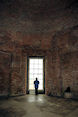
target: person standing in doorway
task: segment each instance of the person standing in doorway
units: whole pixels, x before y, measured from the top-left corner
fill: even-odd
[[[35,94],[37,95],[38,94],[38,90],[39,82],[37,78],[36,79],[34,82],[35,88]]]

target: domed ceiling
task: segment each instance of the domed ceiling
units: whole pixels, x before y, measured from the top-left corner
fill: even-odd
[[[78,1],[76,0],[0,0],[0,30],[5,29],[5,30],[16,31],[14,32],[19,31],[24,32],[28,34],[33,33],[43,33],[55,31],[60,31],[68,28],[78,24]]]

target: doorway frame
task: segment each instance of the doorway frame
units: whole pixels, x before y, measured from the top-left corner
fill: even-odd
[[[39,58],[43,59],[43,90],[39,90],[39,94],[45,94],[45,57],[43,56],[28,56],[27,59],[27,84],[26,82],[27,89],[26,93],[29,94],[30,93],[29,88],[29,59],[31,58],[35,59],[36,58],[40,59]]]

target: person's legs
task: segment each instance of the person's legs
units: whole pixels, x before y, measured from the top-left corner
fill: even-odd
[[[36,94],[36,87],[35,89],[35,96]]]
[[[37,96],[38,92],[38,89],[36,87],[35,89],[35,93]]]

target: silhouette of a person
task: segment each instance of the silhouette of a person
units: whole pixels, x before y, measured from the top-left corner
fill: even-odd
[[[37,95],[38,94],[38,90],[39,82],[37,78],[36,79],[34,82],[35,88],[35,94]]]
[[[64,91],[67,92],[71,92],[70,87],[66,87],[68,88]]]

